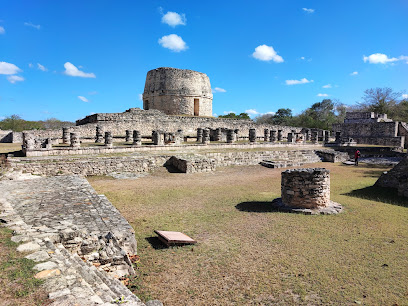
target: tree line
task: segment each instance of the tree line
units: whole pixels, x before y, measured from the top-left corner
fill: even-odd
[[[280,108],[273,114],[266,114],[253,118],[256,123],[292,126],[297,126],[330,130],[333,123],[343,123],[347,111],[366,111],[384,114],[395,121],[401,121],[408,122],[408,95],[394,91],[390,88],[386,87],[384,88],[374,88],[365,90],[361,101],[352,106],[348,106],[337,100],[328,99],[324,99],[320,102],[316,102],[311,106],[297,115],[293,115],[291,109],[287,108]],[[228,117],[230,114],[222,117]]]
[[[11,130],[16,132],[20,132],[24,130],[33,130],[56,129],[64,127],[74,126],[75,124],[74,122],[64,121],[59,120],[55,118],[51,118],[43,121],[30,121],[22,119],[19,115],[11,115],[0,121],[0,130]]]

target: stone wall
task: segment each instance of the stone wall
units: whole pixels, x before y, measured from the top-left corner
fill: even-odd
[[[9,157],[7,160],[9,170],[18,171],[40,175],[80,174],[85,176],[94,175],[108,175],[113,173],[122,172],[145,173],[165,165],[168,160],[174,155],[167,154],[160,155],[130,156],[106,157],[87,157],[83,156],[79,157],[70,156],[64,157]],[[320,162],[321,158],[316,154],[315,150],[307,149],[303,150],[280,150],[220,152],[204,152],[197,156],[190,154],[177,154],[178,159],[192,160],[195,162],[190,164],[195,168],[191,171],[201,172],[221,166],[242,165],[254,165],[258,164],[263,160],[288,161],[297,162],[301,164]],[[199,161],[203,161],[202,165]]]
[[[199,116],[212,116],[212,94],[210,82],[208,76],[200,72],[184,69],[180,69],[163,67],[151,70],[147,74],[143,96],[143,102],[145,110],[155,109],[160,110],[169,115],[176,115],[181,114]]]
[[[281,181],[281,190],[282,202],[289,207],[300,208],[311,208],[309,209],[328,206],[330,203],[330,171],[323,168],[311,168],[307,169],[299,169],[287,170],[281,173],[282,178]]]
[[[192,156],[186,157],[184,156],[180,157],[176,156],[172,156],[165,164],[167,166],[173,166],[178,170],[183,173],[191,173],[206,172],[210,172],[215,170],[215,160],[213,159],[205,158],[197,156]]]
[[[22,138],[22,132],[14,132],[10,130],[0,130],[0,143],[22,143],[23,139]]]

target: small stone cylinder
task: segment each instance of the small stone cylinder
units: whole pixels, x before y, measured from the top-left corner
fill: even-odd
[[[292,143],[293,141],[293,135],[290,131],[290,133],[288,133],[287,138],[287,142],[288,142]]]
[[[227,132],[227,143],[233,143],[235,140],[235,133],[233,129],[228,129]]]
[[[234,129],[234,141],[238,141],[239,139],[239,135],[238,137],[239,133],[239,129]]]
[[[264,140],[265,142],[269,142],[270,138],[270,136],[269,129],[264,129]]]
[[[160,131],[154,131],[152,132],[152,136],[153,144],[156,145],[162,145],[166,144],[164,142],[164,133]]]
[[[311,141],[315,144],[318,144],[318,132],[316,131],[312,131],[311,137]]]
[[[210,143],[210,130],[208,129],[204,129],[203,132],[202,139],[202,143],[207,145],[208,144]]]
[[[307,129],[306,132],[306,141],[310,141],[310,129]]]
[[[201,128],[197,128],[197,142],[201,143],[203,140],[203,129]]]
[[[249,141],[252,143],[256,142],[256,129],[249,129]]]
[[[270,133],[270,142],[276,142],[277,138],[276,140],[277,135],[277,131],[275,130],[271,130]]]
[[[136,130],[134,130],[133,133],[133,145],[140,146],[141,144],[141,135],[140,131]]]
[[[96,136],[95,143],[103,143],[104,141],[104,136],[102,127],[98,126],[96,128]]]
[[[217,128],[215,131],[214,137],[214,141],[221,141],[222,136],[222,132],[221,128]]]
[[[114,146],[113,145],[113,140],[112,133],[110,132],[105,132],[105,146],[110,147]]]
[[[328,206],[330,203],[330,171],[324,168],[305,168],[303,169],[297,169],[287,170],[281,173],[281,190],[282,202],[289,207],[298,208],[316,208]]]
[[[71,133],[70,134],[70,146],[74,148],[79,148],[80,146],[80,139],[78,133],[74,132],[73,132]]]
[[[132,140],[132,131],[130,130],[126,130],[125,142],[131,142]]]
[[[329,131],[324,131],[324,142],[327,143],[329,142]]]
[[[45,144],[45,148],[48,149],[52,149],[52,140],[51,138],[47,138]]]
[[[66,144],[70,143],[70,135],[69,128],[65,127],[61,130],[63,130],[63,136],[62,134],[63,143]]]
[[[278,136],[277,140],[280,141],[282,141],[283,137],[282,132],[282,130],[278,130]]]

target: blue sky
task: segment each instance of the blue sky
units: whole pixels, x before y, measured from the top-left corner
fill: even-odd
[[[139,96],[143,91],[147,71],[159,67],[172,67],[196,70],[208,74],[214,91],[213,113],[219,115],[232,111],[237,113],[248,111],[253,115],[276,111],[280,108],[291,108],[296,114],[325,98],[337,99],[349,105],[359,101],[365,89],[376,87],[390,87],[397,91],[408,91],[408,0],[368,1],[117,1],[39,1],[0,0],[0,119],[15,113],[30,121],[54,117],[64,120],[75,120],[96,112],[122,112],[131,107],[143,107]]]

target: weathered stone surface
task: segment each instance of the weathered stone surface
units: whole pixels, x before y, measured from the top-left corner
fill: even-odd
[[[208,76],[203,73],[191,70],[164,67],[151,70],[147,74],[143,97],[144,110],[155,109],[160,110],[169,115],[177,115],[181,114],[199,116],[212,116],[212,99],[213,97],[210,82]]]
[[[34,270],[42,271],[45,270],[51,270],[56,268],[59,266],[54,262],[50,261],[46,261],[48,262],[40,263],[38,264],[33,267]]]
[[[53,269],[51,270],[44,270],[40,272],[37,273],[34,277],[38,279],[43,279],[52,277],[57,276],[59,276],[61,273],[62,272],[58,269]]]
[[[408,157],[403,158],[396,166],[389,171],[382,174],[378,180],[376,181],[375,186],[395,188],[398,190],[398,195],[408,197]]]
[[[27,242],[29,243],[22,244],[17,247],[17,251],[20,252],[33,252],[39,250],[41,248],[39,244],[32,242]]]
[[[33,253],[26,256],[24,257],[31,260],[32,260],[36,262],[41,262],[49,259],[50,257],[48,253],[46,251],[42,250],[43,251],[38,251]]]

